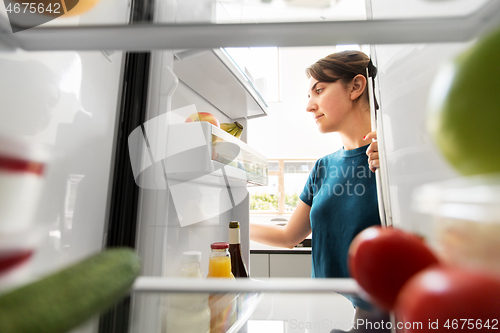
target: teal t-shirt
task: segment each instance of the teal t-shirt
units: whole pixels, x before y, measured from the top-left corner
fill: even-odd
[[[341,149],[318,160],[315,165],[299,198],[311,207],[310,218],[312,233],[312,277],[321,278],[343,278],[350,277],[347,260],[349,246],[354,237],[362,230],[373,225],[380,225],[375,177],[374,173],[369,170],[367,152],[368,145],[351,150]]]

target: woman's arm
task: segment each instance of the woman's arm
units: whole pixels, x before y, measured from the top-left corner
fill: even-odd
[[[269,224],[260,224],[250,223],[250,239],[257,242],[272,246],[290,248],[292,248],[305,239],[311,232],[309,215],[311,207],[303,202],[300,199],[298,205],[285,226],[280,226]]]

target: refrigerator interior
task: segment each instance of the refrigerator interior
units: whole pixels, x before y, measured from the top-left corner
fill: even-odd
[[[141,190],[137,244],[137,249],[143,260],[143,276],[175,277],[179,275],[181,254],[185,251],[200,251],[202,255],[201,267],[204,277],[208,272],[208,259],[212,242],[228,241],[229,221],[239,221],[244,261],[249,265],[249,199],[246,187],[249,183],[258,184],[267,182],[267,159],[244,143],[245,135],[239,140],[208,123],[185,123],[186,118],[197,112],[210,112],[221,123],[237,121],[247,128],[246,118],[265,115],[265,104],[259,95],[254,93],[257,101],[234,77],[242,74],[227,55],[220,50],[190,54],[171,52],[155,52],[152,57],[149,105],[143,136],[139,133],[136,145],[149,145],[146,154],[153,156],[152,160],[137,167],[142,171],[137,179]],[[137,331],[159,331],[161,326],[163,297],[138,297],[134,298],[132,318]],[[226,160],[221,159],[230,152],[223,149],[225,143],[238,150]],[[192,89],[201,83],[210,89]],[[261,171],[249,169],[256,166]],[[207,61],[215,62],[211,66]],[[226,66],[231,66],[233,73]]]
[[[484,24],[463,26],[471,35],[450,29],[456,21],[476,22],[474,14],[490,7],[492,15],[499,12],[495,0],[409,1],[403,6],[396,0],[372,1],[315,1],[316,7],[300,7],[300,1],[273,1],[268,4],[258,1],[156,1],[153,22],[128,26],[130,6],[126,2],[103,0],[89,14],[48,22],[49,29],[32,29],[16,34],[9,33],[4,8],[0,4],[0,98],[2,102],[0,127],[3,134],[28,137],[51,148],[52,154],[34,224],[42,236],[29,272],[20,275],[31,279],[44,275],[102,249],[106,244],[112,181],[118,131],[125,52],[152,50],[149,69],[146,118],[136,138],[142,144],[141,134],[156,140],[142,146],[138,158],[141,177],[137,222],[136,248],[143,260],[143,276],[148,277],[167,277],[155,285],[135,288],[129,332],[160,332],[162,324],[162,299],[165,294],[156,292],[188,291],[196,287],[193,283],[176,284],[175,277],[181,252],[196,249],[203,253],[202,269],[206,275],[210,243],[227,239],[227,222],[237,220],[241,222],[244,256],[249,265],[248,223],[249,207],[246,186],[250,181],[248,174],[236,168],[228,169],[230,179],[221,171],[232,166],[216,166],[210,157],[210,127],[199,126],[189,134],[180,146],[171,137],[193,111],[208,111],[222,122],[238,121],[250,129],[252,117],[266,116],[265,105],[254,92],[255,84],[224,54],[221,59],[219,47],[271,45],[294,46],[369,43],[373,37],[372,56],[379,70],[376,86],[379,105],[379,135],[383,144],[382,157],[386,166],[382,184],[387,194],[388,214],[395,226],[422,234],[432,240],[432,219],[413,211],[411,204],[413,190],[420,185],[457,176],[435,149],[425,128],[427,98],[435,76],[440,67],[473,43],[475,38],[498,24],[498,19],[483,14]],[[320,295],[315,281],[298,281],[289,289],[269,281],[276,291],[266,291],[257,283],[247,288],[243,281],[236,281],[233,288],[201,283],[201,292],[209,292],[211,287],[236,293],[238,288],[251,294],[239,297],[250,301],[233,331],[245,326],[243,319],[277,321],[289,332],[302,331],[312,325],[309,331],[328,332],[334,323],[352,319],[352,307],[346,299],[335,293]],[[194,178],[165,177],[161,158],[150,157],[150,151],[168,157],[172,151],[190,151],[200,147],[207,159],[188,161],[206,171]],[[330,28],[319,31],[311,25],[304,25],[304,34],[293,34],[292,40],[275,24],[291,22],[287,27],[310,21],[323,23]],[[444,28],[431,37],[414,27],[427,21]],[[373,31],[365,34],[360,30],[342,35],[352,22],[373,24]],[[238,92],[202,90],[232,81],[236,77]],[[267,35],[256,26],[256,35],[242,34],[248,23],[269,23]],[[76,331],[97,332],[96,319]],[[394,29],[390,20],[399,27],[407,25],[416,30],[404,37],[404,29]],[[343,281],[329,281],[330,290],[343,290]],[[184,24],[193,29],[176,30],[175,23]],[[210,73],[214,66],[233,70]],[[202,34],[203,30],[221,32],[219,36]],[[344,292],[356,292],[356,286],[348,285]],[[191,78],[192,68],[204,77]],[[204,145],[189,140],[198,137]],[[251,148],[241,144],[240,148],[252,152]],[[235,104],[218,104],[230,101],[235,97]],[[7,282],[24,282],[16,277]],[[217,65],[206,65],[215,59]],[[355,3],[352,10],[347,2]],[[189,206],[191,197],[196,204]]]

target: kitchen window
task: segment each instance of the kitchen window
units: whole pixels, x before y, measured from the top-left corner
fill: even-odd
[[[250,201],[250,210],[252,214],[260,214],[262,213],[280,215],[291,214],[294,210],[298,203],[300,195],[316,160],[308,159],[270,159],[268,164],[269,170],[269,182],[267,187],[249,187]]]

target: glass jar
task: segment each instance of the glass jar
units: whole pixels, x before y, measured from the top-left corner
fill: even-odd
[[[217,242],[212,244],[211,245],[211,251],[209,261],[209,272],[207,276],[209,278],[234,278],[231,272],[231,263],[229,251],[229,243],[225,242]]]
[[[216,293],[209,296],[209,304],[211,312],[210,331],[212,333],[224,333],[228,331],[231,326],[237,319],[236,304],[236,294],[228,293]],[[235,279],[231,271],[231,261],[229,251],[229,243],[225,242],[218,242],[211,244],[211,251],[209,261],[209,271],[207,278],[229,279],[233,280]]]

